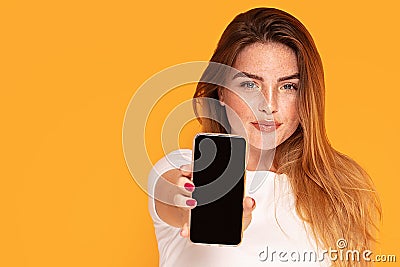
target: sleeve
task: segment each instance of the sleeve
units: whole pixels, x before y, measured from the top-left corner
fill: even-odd
[[[180,149],[172,152],[168,154],[164,157],[159,160],[153,167],[150,172],[148,178],[148,206],[150,215],[154,222],[155,226],[159,224],[166,224],[158,215],[155,208],[154,195],[154,188],[157,181],[161,175],[169,170],[174,169],[180,168],[180,166],[191,163],[192,159],[192,151],[189,149]]]

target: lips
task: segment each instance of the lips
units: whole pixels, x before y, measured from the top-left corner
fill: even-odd
[[[259,121],[251,122],[251,123],[254,127],[260,131],[265,132],[272,132],[279,128],[279,126],[283,123],[276,122],[278,121],[270,120],[261,120],[263,121]]]

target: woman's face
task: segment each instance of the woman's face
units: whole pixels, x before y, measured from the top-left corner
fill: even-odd
[[[297,107],[299,76],[296,56],[293,50],[283,44],[269,42],[271,43],[254,43],[244,48],[238,55],[233,66],[237,71],[228,77],[227,88],[223,88],[219,90],[219,97],[221,104],[225,106],[228,120],[231,126],[231,133],[246,137],[248,144],[258,149],[265,150],[274,149],[292,135],[298,126],[299,122]]]

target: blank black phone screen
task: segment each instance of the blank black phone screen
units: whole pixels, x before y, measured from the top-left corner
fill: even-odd
[[[192,197],[197,200],[197,206],[191,210],[190,229],[190,238],[192,242],[196,243],[230,245],[236,245],[240,244],[242,235],[242,224],[243,208],[245,163],[246,143],[244,138],[238,136],[222,135],[197,135],[195,139],[194,146],[193,180],[195,187]]]

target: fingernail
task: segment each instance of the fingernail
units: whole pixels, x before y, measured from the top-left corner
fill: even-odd
[[[252,198],[251,198],[253,203],[252,206],[252,208],[254,208],[256,203],[255,204],[255,200]]]
[[[190,199],[186,200],[186,205],[191,206],[195,206],[196,204],[196,200],[194,199]]]
[[[194,191],[194,185],[193,185],[190,183],[186,183],[185,182],[184,187],[187,191],[192,192]]]
[[[182,229],[180,233],[182,237],[186,237],[187,235],[187,230],[186,229]]]

